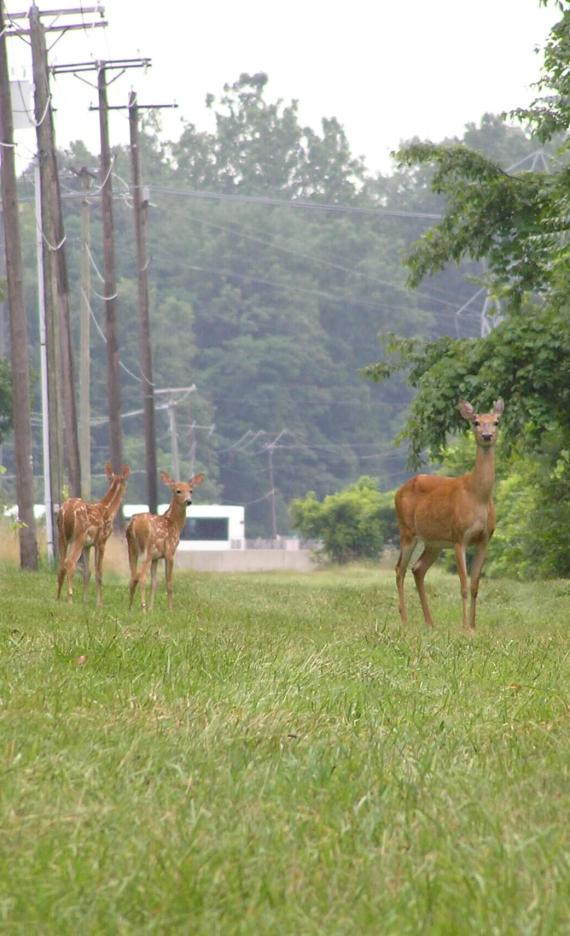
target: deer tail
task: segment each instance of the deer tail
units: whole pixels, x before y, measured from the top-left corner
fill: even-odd
[[[134,578],[136,574],[138,555],[137,539],[134,527],[134,517],[127,526],[125,533],[127,543],[129,563],[132,578]]]
[[[63,562],[66,556],[68,544],[73,537],[74,525],[74,516],[72,510],[69,515],[65,508],[66,504],[63,504],[57,515],[58,539],[58,548],[60,560]]]

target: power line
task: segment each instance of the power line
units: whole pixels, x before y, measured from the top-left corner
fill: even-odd
[[[231,270],[215,269],[193,265],[186,265],[185,269],[216,276],[232,278],[293,292],[350,306],[363,306],[370,309],[376,309],[380,311],[407,312],[414,312],[424,313],[428,312],[425,308],[400,306],[386,303],[382,303],[372,300],[343,296],[338,296],[316,289],[310,289],[290,283],[280,283]],[[437,317],[455,317],[456,312],[444,310],[429,310],[429,312]]]
[[[242,238],[262,245],[272,250],[290,255],[329,267],[364,279],[370,282],[398,290],[410,296],[416,294],[425,295],[418,290],[414,291],[402,285],[370,275],[354,268],[350,268],[318,256],[273,243],[263,238],[250,233],[248,229],[241,225],[224,225],[209,221],[197,215],[188,215],[206,227],[232,233],[237,229]],[[455,308],[456,302],[443,300],[433,296],[429,296],[430,300]]]
[[[343,205],[332,205],[326,206],[321,203],[307,202],[287,201],[283,199],[275,199],[276,204],[281,207],[290,206],[294,207],[317,208],[327,207],[347,213],[354,212],[360,213],[369,212],[376,216],[384,215],[405,218],[413,218],[431,220],[441,220],[442,214],[409,211],[402,209],[390,209],[382,207],[368,208]],[[180,197],[197,198],[215,197],[216,193],[204,193],[189,189],[172,189],[167,187],[153,186],[153,193],[175,194]],[[303,256],[342,270],[346,268],[317,257],[272,244],[270,248]],[[195,219],[207,226],[230,232],[234,231],[236,227],[242,232],[248,230],[245,226],[233,224],[228,226],[214,223],[194,215]],[[236,200],[241,199],[245,201],[274,206],[272,201],[262,196],[246,196],[228,195],[227,199]],[[350,270],[351,273],[366,277],[382,285],[388,285],[406,292],[410,291],[406,286],[368,277],[360,271]],[[252,234],[242,234],[242,236],[267,244],[262,238],[257,238]],[[431,287],[444,296],[450,294],[436,287]],[[433,296],[429,296],[432,301],[442,301]],[[455,307],[456,301],[449,301],[449,305]],[[219,196],[223,201],[224,196]]]
[[[352,206],[321,202],[315,202],[304,199],[281,199],[269,196],[221,193],[188,189],[180,189],[163,186],[155,186],[152,190],[162,194],[204,200],[214,200],[238,203],[255,204],[286,208],[350,214],[357,214],[378,217],[395,217],[409,219],[430,220],[441,220],[442,215],[438,213],[419,212],[381,207]]]

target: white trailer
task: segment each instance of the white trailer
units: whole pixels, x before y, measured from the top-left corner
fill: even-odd
[[[190,505],[187,509],[186,522],[181,534],[178,551],[207,551],[245,549],[245,510],[242,505]],[[137,513],[148,512],[145,504],[123,504],[123,516],[128,519]],[[169,505],[165,503],[158,506],[158,513],[163,514]]]

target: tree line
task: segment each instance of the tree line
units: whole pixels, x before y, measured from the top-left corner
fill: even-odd
[[[187,123],[178,141],[164,142],[154,121],[147,121],[143,135],[143,174],[151,194],[149,229],[153,348],[156,387],[197,386],[176,408],[179,448],[188,475],[199,467],[208,475],[207,499],[246,504],[249,535],[271,534],[271,507],[276,507],[279,533],[291,530],[290,502],[311,491],[321,499],[372,475],[383,492],[393,488],[407,476],[406,451],[392,443],[399,432],[410,440],[414,459],[426,451],[441,462],[445,435],[459,426],[444,412],[451,396],[470,395],[456,373],[441,385],[435,370],[431,398],[423,388],[430,368],[459,348],[470,358],[460,375],[471,381],[476,361],[487,360],[480,337],[480,305],[472,296],[489,284],[501,296],[504,321],[482,342],[499,343],[509,321],[536,323],[537,317],[520,312],[544,285],[538,279],[504,282],[496,256],[487,257],[496,240],[491,218],[500,216],[508,194],[503,179],[513,180],[512,191],[533,189],[522,205],[511,205],[510,224],[528,221],[561,170],[555,160],[556,140],[539,137],[492,114],[465,128],[463,138],[432,146],[411,140],[392,175],[371,175],[362,160],[355,158],[342,128],[335,119],[323,120],[319,133],[300,125],[296,102],[270,101],[267,75],[243,75],[206,103],[215,113],[215,131],[204,132]],[[134,243],[127,186],[118,182],[115,216],[124,411],[140,408]],[[477,190],[487,164],[497,166],[496,201],[480,211],[489,229],[488,240],[477,245],[450,234],[447,255],[439,239],[440,264],[424,259],[440,229],[449,230],[451,211],[460,219],[464,204],[452,202]],[[80,140],[60,156],[72,287],[78,297],[79,182],[70,169],[97,165]],[[34,311],[34,226],[31,203],[23,203],[26,275],[33,362],[38,340]],[[93,415],[105,420],[105,348],[94,324],[91,345]],[[124,418],[125,459],[138,468],[144,464],[141,418]],[[92,199],[93,318],[102,321],[96,270],[101,268],[98,204]],[[157,413],[159,465],[170,469],[170,425],[165,412]],[[93,427],[93,473],[108,459],[105,423]],[[551,173],[525,172],[540,147],[551,157]],[[128,180],[128,151],[119,146],[114,150],[116,179]],[[143,474],[135,473],[129,488],[130,500],[144,500]],[[455,161],[446,174],[433,155],[441,151]],[[468,186],[462,190],[462,160],[472,158]],[[411,252],[412,282],[407,284],[403,261]],[[379,365],[379,334],[387,334],[384,357]],[[483,396],[484,377],[467,387]],[[28,177],[21,180],[21,193],[32,192]],[[489,392],[509,397],[507,390],[496,386]],[[10,474],[10,452],[5,445],[5,461]]]
[[[411,461],[417,465],[425,452],[433,459],[445,459],[457,469],[465,466],[465,450],[460,446],[448,448],[448,436],[458,431],[460,418],[454,405],[459,394],[487,407],[497,395],[505,399],[501,477],[498,490],[499,524],[491,569],[523,577],[570,574],[570,462],[570,311],[568,230],[570,83],[568,43],[570,12],[560,3],[561,17],[552,30],[545,51],[544,68],[536,99],[529,108],[515,112],[541,144],[554,147],[549,169],[537,172],[507,172],[500,161],[467,147],[414,143],[400,149],[399,166],[432,168],[431,190],[445,197],[444,218],[417,241],[407,259],[410,286],[416,286],[451,263],[467,258],[486,261],[486,285],[500,303],[503,316],[491,333],[475,342],[450,336],[431,341],[386,336],[386,358],[368,370],[371,377],[381,381],[403,370],[415,392],[401,437],[409,442]]]

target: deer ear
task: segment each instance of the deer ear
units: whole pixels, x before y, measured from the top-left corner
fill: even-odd
[[[107,462],[104,466],[105,473],[107,477],[107,478],[111,478],[113,474],[113,467],[111,462]]]
[[[500,398],[494,402],[493,413],[499,416],[503,413],[504,409],[504,401]]]
[[[125,480],[130,474],[131,470],[129,465],[127,464],[128,465],[123,465],[122,472],[122,476]]]
[[[202,484],[205,478],[205,473],[198,473],[193,476],[189,483],[190,483],[191,487],[196,487]]]
[[[475,411],[473,407],[468,401],[460,400],[458,406],[459,411],[464,418],[469,421],[473,421],[475,415]]]
[[[163,483],[169,486],[170,486],[175,483],[171,477],[170,476],[168,472],[164,470],[160,472],[160,476]]]

